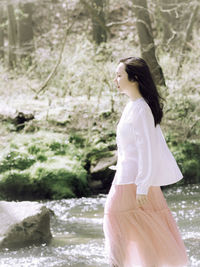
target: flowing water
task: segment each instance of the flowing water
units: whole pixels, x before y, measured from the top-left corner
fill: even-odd
[[[104,250],[104,239],[102,227],[103,211],[104,204],[106,199],[106,195],[98,195],[98,196],[87,198],[73,199],[54,201],[50,201],[43,203],[48,207],[54,211],[55,215],[51,220],[51,230],[54,237],[49,245],[44,244],[41,246],[32,246],[27,248],[14,251],[5,250],[0,253],[0,267],[63,267],[67,266],[80,267],[108,267]],[[200,185],[189,185],[187,186],[175,188],[175,187],[163,190],[164,195],[167,200],[168,204],[177,223],[188,252],[189,257],[191,264],[186,267],[200,266],[200,201],[199,197],[200,189]]]

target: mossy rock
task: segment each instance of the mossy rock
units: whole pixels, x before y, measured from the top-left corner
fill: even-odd
[[[184,182],[185,184],[192,183],[199,183],[200,181],[200,142],[196,142],[190,141],[189,140],[183,143],[177,143],[171,142],[170,148],[183,174],[184,178]]]
[[[37,185],[38,190],[44,198],[53,199],[59,199],[75,197],[87,196],[89,193],[87,181],[87,173],[83,171],[82,174],[78,175],[76,173],[69,171],[65,169],[61,169],[47,170],[43,168],[39,168],[36,172],[35,184]]]
[[[0,173],[4,172],[8,170],[14,169],[23,170],[27,169],[34,164],[36,160],[34,156],[24,153],[23,153],[16,151],[12,151],[8,153],[0,163]]]
[[[96,165],[100,159],[110,157],[112,154],[109,148],[109,142],[104,142],[98,139],[92,140],[86,145],[87,141],[83,135],[70,133],[68,139],[67,143],[65,138],[59,139],[54,137],[52,139],[42,135],[38,137],[32,136],[22,138],[21,136],[10,145],[10,152],[4,156],[0,163],[0,198],[4,199],[15,200],[49,199],[61,199],[66,198],[87,196],[91,194],[92,192],[90,185],[90,167]]]
[[[22,200],[45,199],[59,199],[77,197],[86,196],[90,194],[87,179],[87,175],[86,171],[78,172],[78,174],[75,173],[66,169],[56,169],[48,170],[44,168],[38,168],[35,173],[35,176],[33,177],[27,172],[20,172],[14,171],[5,173],[3,177],[0,181],[0,198],[8,200]]]
[[[34,193],[38,190],[32,181],[29,173],[28,172],[24,172],[12,171],[13,172],[8,172],[4,174],[3,178],[0,181],[0,199],[13,200],[31,200],[35,199]]]

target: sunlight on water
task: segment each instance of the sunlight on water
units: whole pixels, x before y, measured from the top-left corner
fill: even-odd
[[[52,241],[48,246],[45,244],[39,247],[34,246],[27,248],[14,251],[5,250],[0,253],[0,267],[63,267],[67,266],[80,267],[108,267],[104,249],[104,237],[102,228],[103,218],[103,209],[107,195],[99,195],[96,197],[45,202],[45,205],[53,211],[55,215],[51,219],[51,230],[54,237]],[[188,185],[188,186],[176,188],[170,188],[163,190],[164,195],[171,211],[177,223],[188,252],[190,263],[189,267],[200,266],[200,255],[199,251],[200,245],[200,202],[199,197],[200,189],[200,185]]]

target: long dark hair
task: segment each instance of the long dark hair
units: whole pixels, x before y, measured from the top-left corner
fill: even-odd
[[[129,58],[124,58],[120,59],[119,63],[123,63],[125,66],[125,71],[127,72],[129,81],[134,81],[138,82],[139,88],[139,90],[142,96],[148,104],[150,106],[152,113],[154,117],[155,126],[155,128],[157,124],[160,124],[163,116],[163,103],[160,103],[160,99],[165,100],[160,95],[153,80],[151,73],[147,64],[142,58],[136,57],[127,57]]]

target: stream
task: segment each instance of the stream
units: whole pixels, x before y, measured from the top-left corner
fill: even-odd
[[[106,198],[106,195],[101,194],[97,196],[86,198],[77,198],[42,202],[49,208],[54,211],[55,215],[51,219],[51,230],[53,238],[49,245],[44,244],[41,246],[31,246],[27,248],[11,251],[7,249],[0,252],[0,267],[63,267],[67,266],[78,267],[109,267],[104,250],[104,238],[102,226],[103,218],[103,210]],[[163,190],[164,195],[175,219],[177,223],[188,252],[190,263],[187,267],[200,266],[200,185],[188,185],[183,186],[167,188]]]

